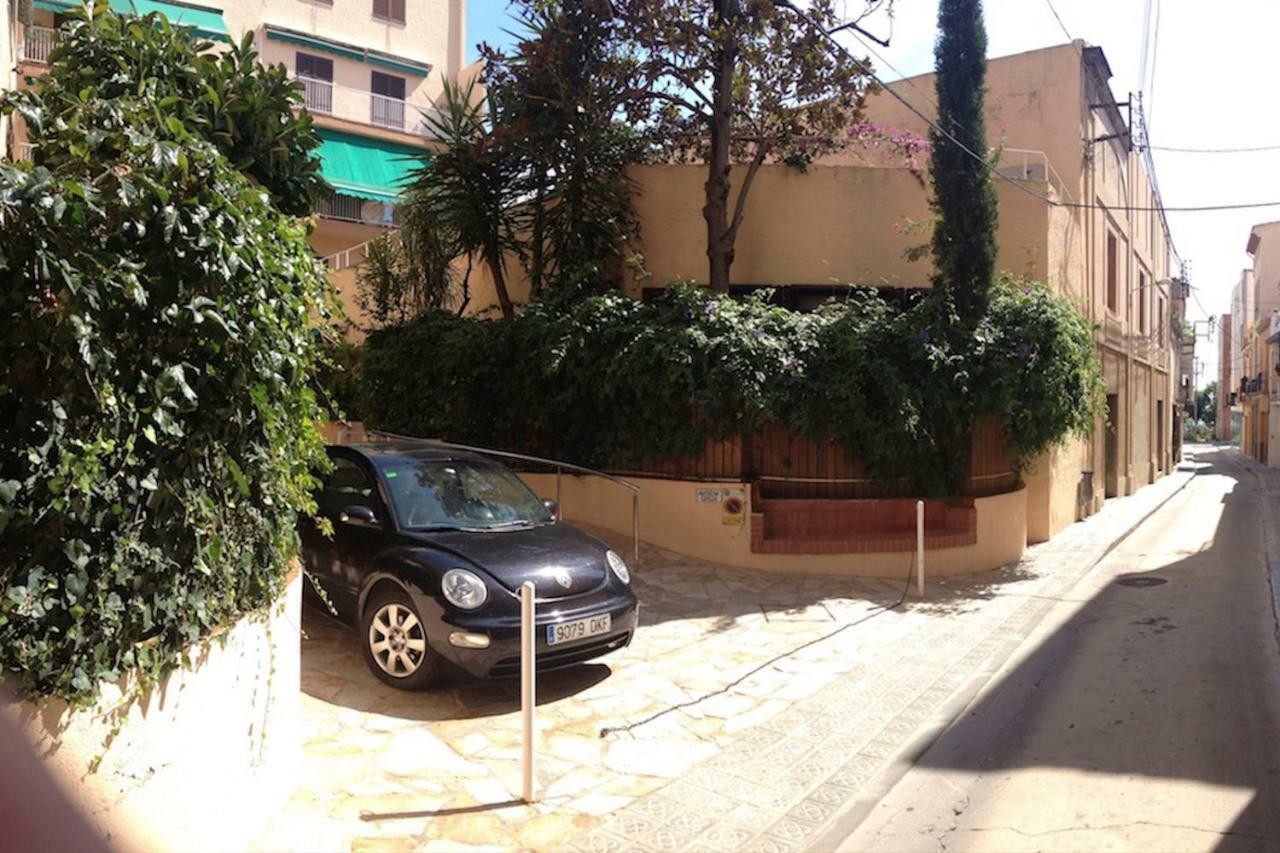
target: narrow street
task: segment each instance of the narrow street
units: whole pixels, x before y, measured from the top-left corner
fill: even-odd
[[[1265,490],[1268,476],[1233,450],[1200,446],[1189,461],[1201,464],[1196,477],[1066,593],[991,680],[875,806],[836,822],[845,837],[839,849],[851,851],[1022,850],[1280,850],[1280,669],[1266,545],[1272,502]]]

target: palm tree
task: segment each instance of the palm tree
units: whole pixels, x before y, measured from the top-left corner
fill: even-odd
[[[460,255],[476,258],[490,270],[502,315],[509,320],[515,313],[508,291],[504,263],[507,253],[519,253],[516,217],[520,159],[510,150],[501,124],[492,113],[493,103],[487,96],[477,93],[474,79],[463,85],[445,81],[440,112],[424,115],[425,122],[442,149],[427,156],[423,164],[413,172],[407,192],[404,232],[406,246],[455,245]],[[414,229],[433,229],[436,233],[414,235]]]

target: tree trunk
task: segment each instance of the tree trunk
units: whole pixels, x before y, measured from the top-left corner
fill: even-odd
[[[503,318],[514,319],[514,308],[508,293],[501,257],[490,257],[487,260],[494,282],[495,291]]]
[[[715,20],[713,26],[722,31],[724,39],[717,52],[711,121],[709,131],[708,173],[705,189],[704,219],[707,226],[707,253],[709,261],[709,284],[716,292],[727,293],[730,285],[730,271],[734,256],[734,236],[730,229],[728,203],[731,185],[731,140],[733,81],[738,54],[734,33],[734,22],[740,13],[739,0],[714,0]]]

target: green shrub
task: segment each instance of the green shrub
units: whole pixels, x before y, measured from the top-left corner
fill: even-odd
[[[175,665],[191,642],[276,599],[297,552],[296,512],[311,508],[312,469],[324,459],[314,424],[321,413],[308,383],[317,355],[311,321],[326,311],[327,283],[306,242],[304,223],[282,214],[272,199],[293,208],[308,178],[297,166],[316,142],[308,125],[275,137],[284,147],[263,165],[254,146],[209,120],[233,99],[269,89],[277,73],[246,64],[220,82],[204,75],[200,46],[155,17],[126,22],[100,7],[91,23],[76,19],[64,27],[48,73],[32,91],[7,95],[6,108],[24,115],[35,149],[35,164],[0,164],[0,310],[8,324],[0,346],[0,666],[26,694],[90,700],[101,681],[133,669],[147,684]],[[262,127],[289,127],[295,94],[260,103]],[[228,160],[244,150],[249,162]]]
[[[920,294],[901,307],[867,292],[809,314],[790,312],[759,298],[738,301],[692,286],[675,285],[650,304],[615,295],[595,296],[563,309],[536,304],[512,321],[487,321],[438,312],[370,334],[362,361],[365,421],[375,428],[539,453],[588,464],[622,465],[641,460],[701,451],[707,439],[749,432],[772,420],[806,436],[829,435],[866,463],[873,476],[910,476],[923,493],[945,493],[958,487],[945,417],[1001,417],[1008,444],[1021,464],[1073,433],[1089,433],[1100,404],[1101,378],[1089,327],[1071,304],[1038,285],[1005,279],[995,288],[992,309],[977,332],[957,350],[946,342],[935,301]]]

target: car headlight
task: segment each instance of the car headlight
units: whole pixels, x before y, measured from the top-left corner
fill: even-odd
[[[442,580],[442,592],[447,601],[459,608],[467,610],[472,610],[482,605],[487,599],[488,594],[486,585],[476,574],[464,569],[452,569],[445,573]]]
[[[611,569],[618,578],[626,584],[630,584],[630,573],[623,559],[616,553],[609,549],[606,553],[606,559]]]

